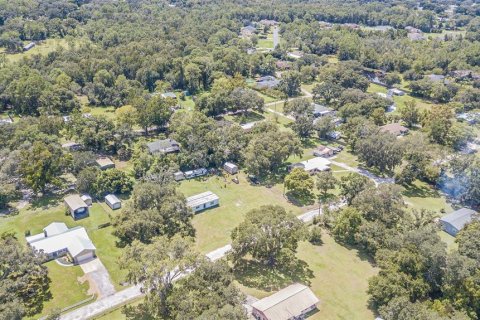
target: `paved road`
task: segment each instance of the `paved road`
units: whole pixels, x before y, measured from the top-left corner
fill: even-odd
[[[279,40],[279,30],[278,26],[275,26],[273,30],[273,47],[276,48],[280,41]]]
[[[360,174],[372,180],[375,184],[377,187],[379,184],[390,183],[395,183],[395,182],[394,178],[383,178],[375,175],[367,170],[359,168],[352,167],[347,165],[343,163],[332,160],[330,160],[332,164],[336,165],[350,171],[359,173]]]

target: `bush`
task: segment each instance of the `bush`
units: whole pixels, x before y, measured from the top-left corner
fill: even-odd
[[[310,230],[309,237],[309,242],[315,245],[320,245],[323,243],[322,240],[322,231],[321,227],[317,226],[313,226]]]

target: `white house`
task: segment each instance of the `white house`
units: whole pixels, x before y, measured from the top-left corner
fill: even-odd
[[[252,304],[252,315],[259,320],[280,320],[303,319],[307,313],[315,309],[320,301],[312,291],[310,288],[302,284],[296,283],[283,289],[272,295],[257,301]]]
[[[451,213],[444,216],[439,220],[443,230],[453,236],[456,236],[464,227],[464,226],[472,221],[474,216],[474,215],[478,214],[474,210],[466,208],[462,208]]]
[[[48,260],[55,259],[59,257],[67,255],[76,264],[84,262],[95,257],[95,247],[91,241],[84,227],[79,226],[69,229],[65,223],[53,222],[43,229],[43,233],[27,237],[26,238],[27,243],[37,252],[45,254]]]
[[[320,157],[316,157],[311,159],[293,164],[291,166],[292,170],[294,168],[301,168],[311,174],[314,174],[318,172],[331,170],[330,169],[331,162],[327,159]]]
[[[202,193],[187,198],[187,206],[189,207],[196,213],[203,210],[219,205],[219,197],[215,194],[209,191]]]
[[[121,208],[121,200],[113,194],[110,194],[105,197],[105,203],[113,210],[115,210]]]

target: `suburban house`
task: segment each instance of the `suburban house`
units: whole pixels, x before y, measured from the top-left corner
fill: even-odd
[[[115,168],[115,164],[110,158],[106,157],[100,157],[102,158],[97,158],[96,161],[97,164],[101,170],[106,170],[111,168]]]
[[[466,224],[470,223],[477,214],[474,210],[467,208],[462,208],[451,213],[444,216],[439,220],[443,230],[452,236],[456,236],[458,232],[462,230]]]
[[[230,174],[234,174],[238,173],[238,166],[231,162],[225,162],[224,167],[223,165],[224,170]]]
[[[313,174],[323,171],[327,171],[331,169],[330,168],[331,162],[328,160],[324,158],[320,157],[316,157],[311,159],[293,164],[289,167],[292,169],[297,168],[301,168],[308,172],[308,173]]]
[[[35,47],[36,45],[36,43],[35,42],[31,42],[29,43],[23,47],[23,51],[28,51]]]
[[[75,194],[76,195],[70,195],[64,198],[64,202],[67,210],[69,211],[71,215],[75,220],[88,217],[89,215],[89,209],[87,204],[80,196]]]
[[[172,139],[165,139],[163,140],[157,140],[153,142],[147,144],[146,146],[150,153],[150,154],[165,153],[172,153],[180,151],[180,147],[179,143]]]
[[[76,264],[78,264],[89,260],[95,258],[95,251],[96,249],[89,237],[84,227],[79,226],[69,229],[65,223],[53,222],[44,228],[42,233],[26,237],[26,241],[34,250],[36,252],[45,254],[48,260],[55,259],[66,255]]]
[[[120,209],[121,207],[121,201],[118,197],[113,194],[108,194],[105,198],[105,203],[113,210]]]
[[[62,144],[62,148],[67,149],[69,151],[78,151],[82,149],[84,147],[80,144],[75,142],[69,142]]]
[[[312,102],[313,110],[313,115],[316,117],[333,116],[335,115],[335,111],[325,106],[319,104],[313,103]]]
[[[263,19],[259,21],[259,25],[260,23],[261,25],[269,27],[278,25],[278,22],[274,20]]]
[[[398,123],[392,123],[380,127],[380,131],[392,134],[396,136],[402,136],[408,133],[409,131],[409,129],[403,126]]]
[[[257,301],[252,304],[252,315],[258,320],[279,320],[302,319],[311,311],[317,308],[317,305],[320,301],[315,295],[309,287],[299,283],[295,283],[285,288],[270,296]]]
[[[257,30],[254,26],[250,25],[249,26],[243,27],[242,27],[240,31],[241,35],[241,36],[245,37],[249,37],[255,34]]]
[[[272,89],[276,87],[280,84],[280,80],[272,76],[266,76],[262,77],[259,77],[256,81],[256,88],[259,89]]]
[[[208,172],[209,171],[205,168],[200,168],[198,169],[186,171],[185,170],[184,175],[186,179],[189,179],[206,175]]]
[[[313,155],[317,157],[321,157],[325,158],[333,156],[335,152],[334,151],[333,149],[326,146],[320,145],[318,147],[313,150]]]
[[[215,194],[209,191],[202,193],[187,198],[187,206],[191,208],[192,209],[194,213],[219,205],[219,197]]]
[[[167,98],[173,99],[177,99],[177,97],[175,93],[173,92],[165,92],[167,93],[163,93],[162,92],[161,97],[166,99]]]

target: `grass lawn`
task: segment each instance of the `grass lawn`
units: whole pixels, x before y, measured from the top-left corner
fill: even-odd
[[[423,182],[417,180],[413,184],[413,186],[408,189],[405,189],[403,192],[406,204],[415,209],[422,209],[422,208],[434,211],[441,215],[440,211],[443,210],[446,212],[449,212],[453,211],[452,207],[447,203],[445,198],[436,190],[429,185]]]
[[[180,106],[184,109],[189,111],[193,111],[195,107],[195,103],[192,98],[192,96],[187,96],[186,95],[185,100],[177,99],[179,103]]]
[[[447,250],[450,251],[456,250],[458,249],[458,245],[455,241],[455,237],[454,237],[447,233],[443,231],[439,231],[438,234],[440,236],[441,240],[447,244]]]
[[[313,83],[306,84],[302,84],[301,87],[303,89],[310,93],[312,93],[313,88],[318,84],[320,83],[316,82],[311,82]]]
[[[301,272],[285,274],[283,278],[275,278],[271,281],[265,281],[265,274],[258,274],[258,278],[250,274],[248,278],[237,277],[242,291],[258,298],[262,298],[296,281],[301,281],[310,286],[320,300],[319,311],[308,318],[311,319],[374,319],[374,313],[368,309],[368,296],[366,292],[368,285],[368,278],[376,274],[376,269],[357,250],[347,248],[335,242],[333,238],[324,232],[322,237],[323,245],[315,246],[307,242],[303,242],[299,245],[297,257],[306,264]],[[271,288],[272,284],[279,286],[272,291],[265,287]],[[255,283],[259,285],[250,286]]]
[[[211,191],[219,196],[220,200],[220,207],[209,209],[196,215],[193,220],[193,224],[196,230],[196,245],[198,250],[203,254],[230,243],[230,236],[231,232],[237,225],[243,221],[244,215],[249,210],[260,207],[261,205],[278,204],[297,215],[303,212],[301,209],[288,202],[284,197],[282,187],[276,186],[269,188],[262,186],[251,185],[247,180],[245,175],[241,173],[238,175],[240,182],[238,185],[232,182],[230,175],[225,178],[216,176],[208,177],[205,181],[195,180],[188,180],[182,182],[179,188],[187,197],[206,191]]]
[[[50,284],[50,291],[52,295],[52,299],[44,303],[44,307],[41,315],[46,315],[56,308],[64,308],[72,305],[90,297],[87,292],[89,286],[87,281],[82,284],[78,283],[78,278],[83,276],[84,274],[80,266],[73,266],[67,267],[61,266],[55,261],[50,261],[45,264],[48,268],[49,276],[52,281]]]
[[[66,39],[48,39],[38,44],[35,47],[28,51],[19,53],[11,54],[6,55],[8,62],[16,62],[20,60],[24,57],[29,57],[38,54],[45,55],[56,50],[59,47],[68,48],[68,43]]]
[[[396,105],[398,111],[398,108],[404,106],[406,101],[414,100],[416,102],[417,106],[421,111],[425,110],[429,110],[434,104],[432,102],[428,101],[415,97],[413,97],[407,94],[403,95],[405,96],[394,96],[393,99]]]
[[[352,153],[347,150],[345,150],[336,155],[336,156],[333,160],[337,162],[340,162],[352,167],[358,167],[359,164],[357,156],[353,155]]]
[[[65,215],[65,209],[60,199],[52,198],[46,198],[42,204],[34,204],[21,210],[18,215],[0,219],[0,233],[7,232],[14,232],[18,239],[23,242],[25,241],[25,231],[30,230],[31,234],[36,234],[42,232],[43,228],[52,222],[65,222],[69,228],[77,226],[81,226],[85,227],[89,236],[97,249],[96,253],[103,263],[109,272],[116,289],[121,289],[120,283],[124,280],[125,273],[119,269],[116,258],[121,255],[121,248],[116,247],[115,243],[117,238],[112,235],[113,227],[98,229],[98,225],[110,222],[112,216],[116,215],[118,211],[112,211],[103,203],[94,203],[90,210],[90,217],[76,221],[72,219],[70,215]],[[52,276],[52,284],[62,280],[60,280]]]
[[[257,48],[261,48],[272,49],[274,48],[273,37],[273,31],[266,34],[266,39],[258,38]]]
[[[388,89],[382,86],[378,85],[379,84],[370,83],[369,88],[368,86],[367,92],[372,93],[387,93],[387,91]]]
[[[269,96],[265,94],[258,90],[256,90],[258,95],[263,98],[265,103],[268,103],[276,101],[280,101],[281,99]]]
[[[92,114],[94,116],[103,116],[108,119],[115,121],[116,120],[115,109],[113,106],[105,107],[92,107],[88,106],[90,107],[84,107],[83,112]]]

